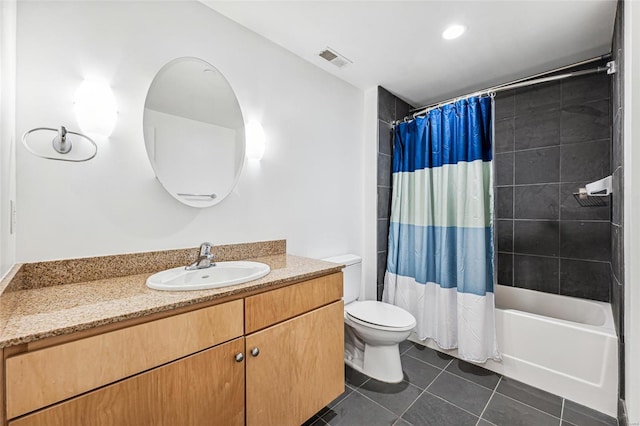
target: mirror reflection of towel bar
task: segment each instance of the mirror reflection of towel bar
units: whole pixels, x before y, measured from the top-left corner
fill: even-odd
[[[199,194],[181,193],[176,194],[183,197],[196,198],[201,198],[214,199],[217,197],[215,193],[209,194]]]

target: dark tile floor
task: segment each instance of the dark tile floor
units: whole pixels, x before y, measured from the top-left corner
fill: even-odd
[[[346,367],[345,392],[305,423],[305,426],[337,425],[354,426],[396,425],[433,426],[485,426],[489,425],[522,426],[584,426],[617,425],[617,420],[583,406],[433,350],[405,341],[400,346],[405,380],[398,384],[382,383]]]

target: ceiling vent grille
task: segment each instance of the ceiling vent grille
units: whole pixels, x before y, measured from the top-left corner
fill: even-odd
[[[352,63],[352,61],[341,55],[331,48],[327,47],[327,48],[319,53],[319,56],[339,68],[342,68]]]

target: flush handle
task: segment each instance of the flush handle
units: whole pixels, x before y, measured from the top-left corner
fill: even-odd
[[[251,354],[253,357],[257,357],[260,353],[260,351],[258,347],[255,347],[251,349]]]
[[[241,362],[244,360],[244,356],[243,353],[239,353],[235,355],[235,358],[236,362],[240,363]]]

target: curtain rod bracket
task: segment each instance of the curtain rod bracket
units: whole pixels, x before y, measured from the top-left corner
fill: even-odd
[[[615,61],[610,61],[606,63],[607,70],[607,74],[612,75],[610,74],[615,74],[617,71],[617,65]]]

